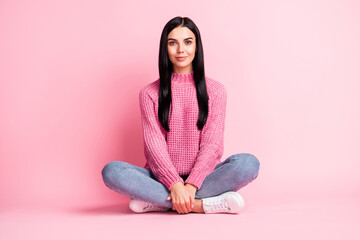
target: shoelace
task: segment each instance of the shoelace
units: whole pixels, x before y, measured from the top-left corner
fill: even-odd
[[[152,203],[148,203],[143,209],[143,210],[150,209],[166,209],[166,207],[159,206],[155,205]]]
[[[231,208],[228,206],[228,202],[223,198],[219,198],[221,199],[214,200],[213,205],[212,203],[210,207],[211,209],[212,210],[230,210],[231,212]]]

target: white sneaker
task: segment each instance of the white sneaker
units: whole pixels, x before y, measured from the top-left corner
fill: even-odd
[[[236,213],[240,212],[242,208],[244,208],[245,204],[244,200],[239,193],[233,191],[229,191],[220,195],[212,197],[204,198],[202,199],[203,207],[205,213]]]
[[[170,209],[167,207],[159,206],[153,203],[148,202],[137,199],[134,199],[132,197],[129,203],[129,206],[131,210],[137,213],[140,213],[154,211],[167,211]]]

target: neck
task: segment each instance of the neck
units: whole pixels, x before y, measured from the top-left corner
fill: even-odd
[[[172,82],[181,83],[190,83],[194,82],[194,71],[187,73],[180,73],[172,72],[171,76],[171,80]]]
[[[193,68],[191,64],[189,64],[189,65],[183,68],[179,68],[174,65],[173,68],[172,72],[180,74],[185,74],[193,72]]]

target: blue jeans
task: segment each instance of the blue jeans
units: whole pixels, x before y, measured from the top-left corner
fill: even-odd
[[[106,164],[101,173],[106,186],[119,193],[132,198],[154,203],[160,206],[172,208],[172,200],[166,200],[170,192],[163,184],[159,182],[152,172],[151,170],[136,166],[127,162],[119,161],[113,161]],[[259,168],[260,164],[257,158],[253,155],[246,153],[230,155],[227,159],[217,164],[213,172],[210,173],[204,180],[201,187],[196,191],[195,198],[198,199],[215,196],[219,195],[228,191],[237,191],[251,182],[258,176]],[[187,175],[181,176],[185,182]]]

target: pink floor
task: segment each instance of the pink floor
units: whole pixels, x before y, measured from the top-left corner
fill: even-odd
[[[115,204],[103,204],[92,206],[73,207],[54,210],[37,209],[9,209],[1,211],[0,220],[0,239],[123,239],[127,237],[131,239],[220,239],[229,236],[239,239],[330,239],[360,239],[360,205],[357,196],[344,196],[340,194],[335,194],[331,196],[311,197],[304,194],[303,195],[287,197],[273,196],[268,199],[255,199],[244,196],[246,205],[241,214],[203,214],[193,213],[180,215],[175,212],[150,212],[142,214],[133,213],[128,207],[129,198],[125,198],[122,202]]]

